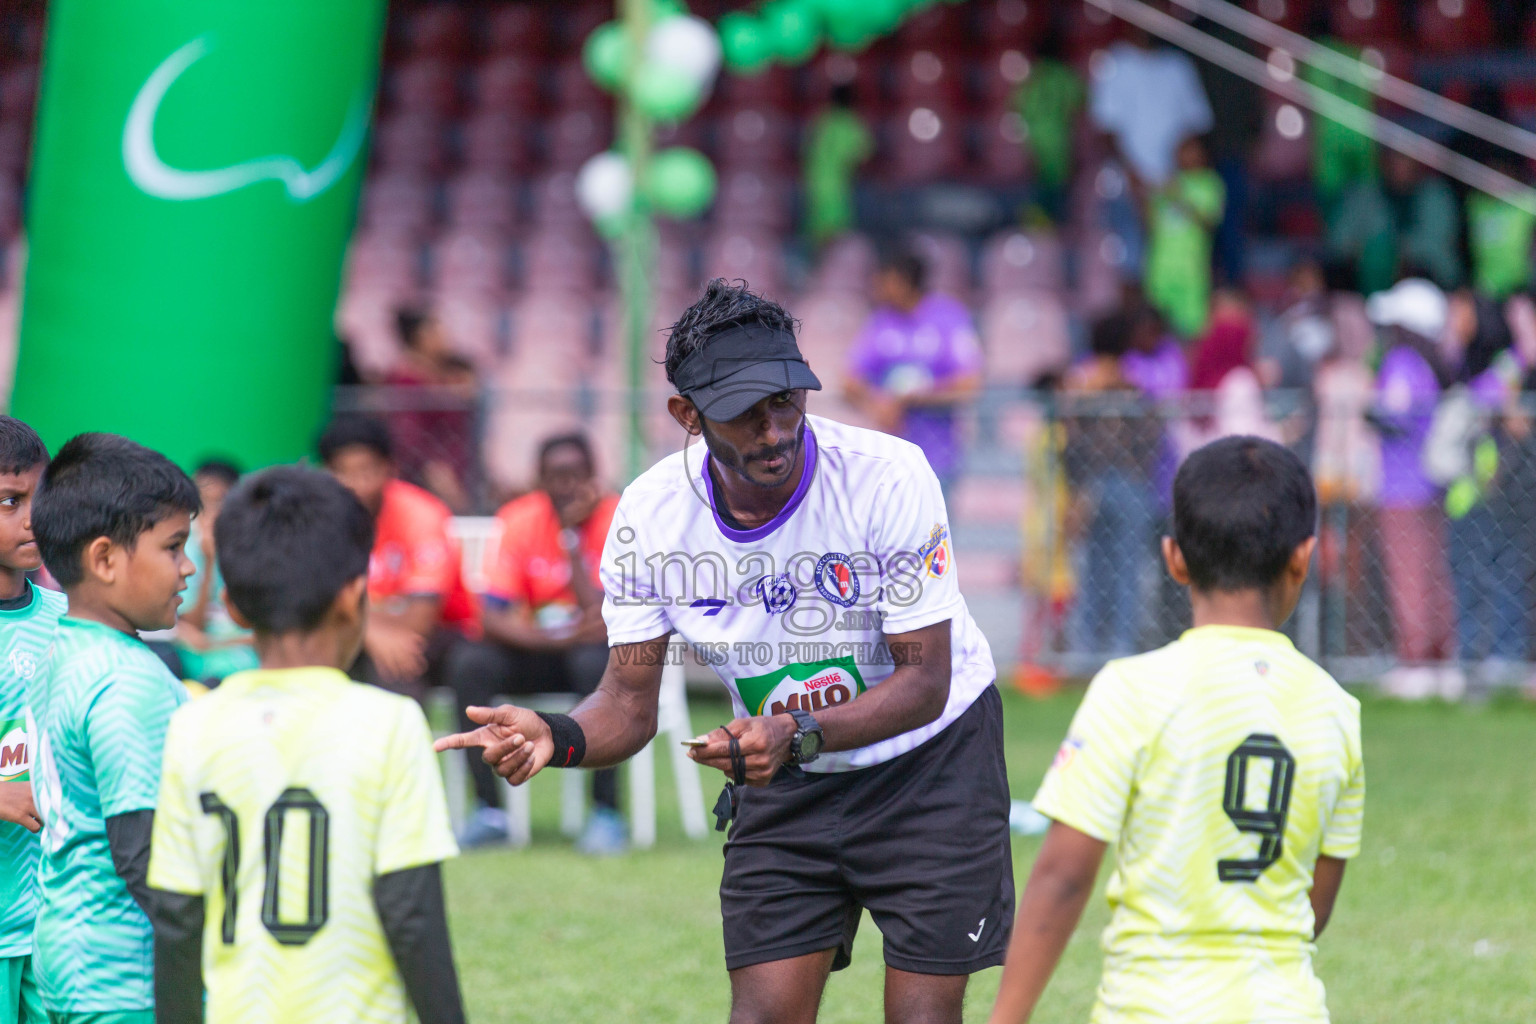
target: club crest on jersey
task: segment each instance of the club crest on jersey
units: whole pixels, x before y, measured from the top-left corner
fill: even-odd
[[[1077,752],[1083,748],[1085,744],[1083,740],[1069,736],[1060,746],[1054,758],[1051,767],[1055,770],[1062,770],[1068,767],[1075,758]]]
[[[830,551],[819,560],[815,573],[815,580],[818,591],[829,601],[847,607],[854,606],[860,595],[860,579],[848,555]]]
[[[23,679],[31,679],[36,672],[37,664],[37,659],[31,652],[17,649],[12,651],[8,659],[10,667],[15,674]]]
[[[949,532],[947,525],[937,522],[932,528],[929,538],[918,548],[918,556],[927,574],[933,578],[941,578],[948,570],[951,560],[950,550],[948,542]]]
[[[20,719],[0,721],[0,783],[4,783],[29,780],[28,738],[24,720]]]
[[[753,590],[762,600],[767,614],[781,614],[793,608],[797,599],[797,590],[788,572],[776,575],[764,575],[754,585]]]

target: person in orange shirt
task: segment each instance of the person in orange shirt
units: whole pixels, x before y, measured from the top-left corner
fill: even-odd
[[[319,453],[326,467],[374,515],[375,535],[368,573],[369,614],[363,652],[350,671],[353,678],[421,699],[429,683],[442,679],[448,655],[455,645],[478,633],[477,608],[462,579],[459,548],[448,532],[451,512],[444,503],[426,491],[396,477],[390,437],[386,425],[373,418],[344,415],[333,420],[319,441]]]
[[[575,433],[550,437],[540,446],[537,489],[505,505],[497,514],[502,526],[500,539],[487,555],[483,642],[463,644],[450,659],[448,677],[462,707],[491,705],[497,697],[550,692],[592,693],[601,678],[609,656],[598,569],[618,496],[603,490],[597,480],[591,447],[585,436]],[[578,845],[583,852],[602,854],[622,853],[627,843],[624,821],[616,809],[616,771],[607,768],[593,773],[593,812]],[[479,807],[459,839],[465,849],[506,839],[506,822],[497,798],[496,778],[490,766],[478,757],[470,759]],[[464,729],[477,727],[465,717]]]

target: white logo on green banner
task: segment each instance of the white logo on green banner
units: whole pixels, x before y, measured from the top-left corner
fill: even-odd
[[[279,155],[261,157],[223,168],[191,171],[174,168],[161,161],[154,143],[154,124],[161,103],[180,75],[212,50],[211,37],[204,35],[178,48],[155,69],[135,96],[124,127],[122,147],[124,165],[130,178],[143,192],[166,200],[185,201],[215,197],[267,180],[281,181],[291,200],[303,203],[323,193],[341,179],[358,155],[367,132],[370,98],[365,93],[354,101],[334,147],[314,169],[308,171],[293,156]]]
[[[4,783],[29,780],[29,768],[28,739],[24,719],[0,720],[0,783]]]
[[[852,656],[807,663],[795,663],[758,676],[737,678],[736,689],[753,715],[780,714],[796,709],[812,712],[847,703],[864,691],[866,687]]]

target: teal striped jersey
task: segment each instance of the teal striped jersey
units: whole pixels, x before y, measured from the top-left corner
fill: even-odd
[[[107,626],[66,616],[60,620],[46,671],[34,678],[28,694],[36,746],[32,785],[43,824],[34,966],[44,1007],[54,1013],[93,1013],[150,1009],[154,1006],[152,927],[115,871],[105,829],[105,820],[129,812],[155,809],[165,734],[172,712],[188,699],[185,688],[141,640]]]
[[[67,601],[62,593],[28,585],[32,601],[22,609],[0,610],[0,782],[29,782],[30,746],[26,722],[27,689],[31,679],[43,669],[58,621],[64,613]],[[39,837],[18,825],[0,821],[0,958],[30,955],[36,907],[36,877]]]

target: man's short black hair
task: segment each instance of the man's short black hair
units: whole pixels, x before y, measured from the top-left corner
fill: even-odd
[[[709,338],[728,326],[756,324],[773,329],[797,332],[799,324],[780,304],[750,291],[746,281],[729,282],[723,278],[717,278],[707,283],[704,295],[686,310],[671,327],[666,347],[665,366],[668,381],[675,387],[678,370],[685,359],[706,344]]]
[[[162,454],[121,436],[105,433],[81,433],[64,444],[45,470],[32,510],[33,528],[45,565],[58,582],[66,588],[79,583],[85,577],[81,559],[86,546],[103,535],[120,546],[132,547],[140,535],[176,512],[197,513],[202,508],[198,490],[187,474]]]
[[[346,414],[334,418],[319,439],[318,450],[323,463],[329,464],[342,449],[357,446],[369,448],[385,460],[393,460],[393,446],[388,428],[383,421],[373,417],[354,414]]]
[[[395,325],[398,336],[403,346],[408,349],[414,349],[418,343],[421,329],[432,318],[424,310],[412,307],[404,307],[395,310]]]
[[[217,561],[227,592],[227,600],[258,632],[271,634],[316,629],[341,589],[367,572],[374,531],[372,517],[354,495],[327,473],[295,466],[279,466],[250,475],[232,490],[214,527]]]
[[[1093,323],[1089,332],[1090,352],[1096,356],[1118,358],[1125,355],[1129,348],[1131,336],[1137,325],[1138,312],[1131,307],[1110,312]]]
[[[885,250],[881,253],[878,263],[878,269],[883,272],[893,272],[901,276],[914,290],[923,291],[927,281],[927,265],[921,255],[909,248],[898,247]]]
[[[1175,540],[1183,555],[1193,587],[1206,592],[1266,589],[1278,581],[1295,549],[1316,531],[1317,495],[1308,470],[1297,454],[1274,442],[1250,436],[1232,436],[1215,441],[1193,452],[1177,470],[1173,490]]]
[[[25,473],[49,461],[49,454],[45,445],[34,429],[23,421],[7,415],[0,415],[0,474],[15,475]]]
[[[210,477],[223,483],[227,487],[233,487],[238,481],[242,474],[240,468],[231,460],[220,457],[210,457],[200,462],[193,471],[194,480],[204,477]]]
[[[571,447],[577,449],[584,457],[589,470],[595,470],[595,461],[594,454],[590,441],[583,432],[573,431],[548,437],[540,443],[537,464],[541,472],[550,453],[562,447]]]

